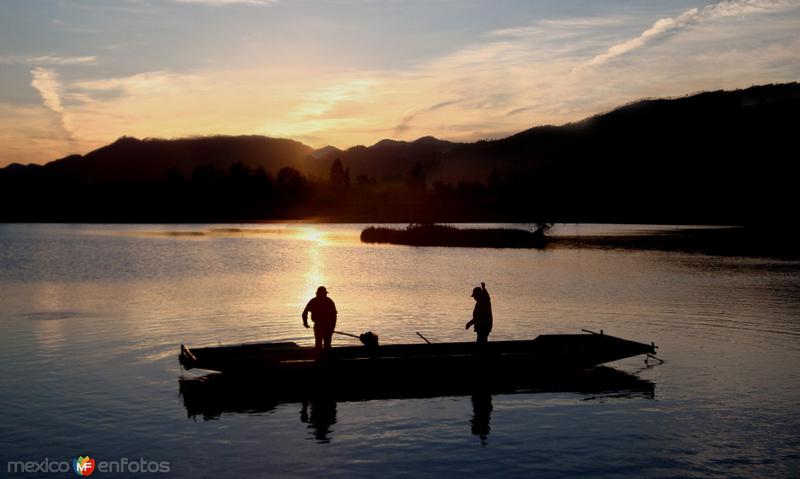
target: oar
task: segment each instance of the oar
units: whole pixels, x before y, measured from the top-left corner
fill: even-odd
[[[351,337],[358,339],[360,339],[361,338],[357,335],[345,332],[335,331],[333,332],[336,334],[343,335]]]
[[[337,331],[334,331],[334,333],[351,337],[355,338],[360,340],[363,345],[369,347],[377,347],[379,343],[378,342],[378,336],[370,331],[367,332],[360,335],[356,335],[349,333]]]
[[[421,333],[417,332],[415,333],[420,337],[428,344],[432,344],[428,339],[424,337]]]

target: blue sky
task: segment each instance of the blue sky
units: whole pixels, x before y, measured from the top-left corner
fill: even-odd
[[[260,134],[295,138],[312,146],[371,144],[383,138],[412,139],[426,135],[464,141],[505,136],[538,124],[571,122],[639,98],[680,95],[702,90],[741,87],[762,83],[796,81],[800,75],[800,0],[652,1],[586,1],[324,0],[3,0],[0,9],[0,164],[44,162],[73,153],[84,153],[124,135],[143,137],[173,137],[213,134]]]

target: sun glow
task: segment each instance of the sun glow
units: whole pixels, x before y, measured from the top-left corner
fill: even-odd
[[[303,227],[298,233],[298,238],[303,240],[315,242],[319,244],[327,244],[327,239],[325,233],[313,227]]]

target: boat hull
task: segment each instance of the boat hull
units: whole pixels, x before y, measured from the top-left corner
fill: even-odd
[[[572,335],[542,335],[531,341],[502,341],[479,345],[475,343],[458,343],[389,345],[372,348],[361,346],[337,347],[321,353],[310,347],[300,347],[293,343],[266,343],[191,349],[181,345],[180,363],[187,369],[195,368],[221,372],[227,375],[263,375],[276,382],[285,383],[317,381],[334,377],[338,383],[374,383],[382,381],[427,384],[445,381],[453,383],[474,381],[475,377],[494,378],[505,383],[510,378],[526,378],[549,374],[555,371],[587,368],[629,357],[646,354],[655,354],[655,346],[600,334],[576,334]]]

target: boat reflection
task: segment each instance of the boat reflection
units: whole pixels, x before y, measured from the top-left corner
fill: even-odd
[[[482,444],[486,444],[491,430],[490,423],[493,409],[492,400],[494,395],[531,393],[564,392],[582,394],[588,398],[633,397],[655,398],[655,383],[609,367],[596,367],[591,369],[561,374],[552,377],[542,376],[526,381],[517,381],[511,384],[477,382],[471,385],[449,386],[445,384],[438,386],[428,384],[423,389],[417,385],[396,385],[382,384],[378,387],[366,377],[362,388],[342,388],[313,386],[285,389],[261,380],[248,380],[241,377],[227,377],[223,374],[215,373],[193,378],[180,378],[179,389],[188,418],[208,420],[221,418],[225,414],[259,414],[272,411],[282,404],[300,404],[300,422],[307,424],[314,438],[321,443],[331,442],[332,425],[337,422],[337,404],[343,402],[389,399],[426,398],[462,396],[471,398],[473,414],[469,422],[471,433],[480,438]]]

